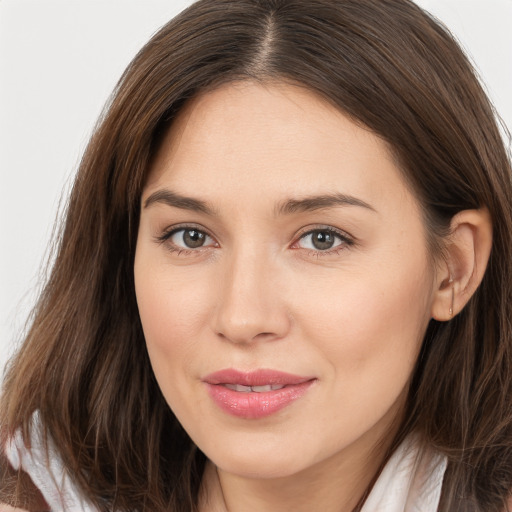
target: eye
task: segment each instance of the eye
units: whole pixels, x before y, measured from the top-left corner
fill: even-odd
[[[173,246],[178,249],[198,249],[205,246],[209,246],[215,243],[213,239],[207,234],[205,232],[195,228],[181,228],[179,229],[175,229],[165,236],[165,240],[169,242]]]
[[[317,251],[328,251],[342,245],[351,245],[352,241],[347,237],[331,229],[325,228],[323,229],[317,229],[309,231],[301,236],[296,245],[300,248]]]

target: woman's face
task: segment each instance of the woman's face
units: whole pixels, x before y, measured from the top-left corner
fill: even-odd
[[[435,300],[434,271],[429,257],[419,205],[405,184],[385,143],[313,93],[291,85],[240,83],[225,85],[190,102],[173,124],[156,158],[143,193],[135,265],[136,294],[149,355],[157,381],[168,404],[198,447],[222,470],[241,475],[266,477],[291,475],[321,463],[359,458],[387,434],[402,408],[407,386]]]

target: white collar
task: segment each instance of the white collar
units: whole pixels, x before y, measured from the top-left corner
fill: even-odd
[[[430,451],[420,450],[418,443],[414,436],[410,436],[398,447],[385,466],[363,506],[361,512],[436,512],[438,508],[447,461],[445,457],[437,453]]]
[[[6,444],[5,451],[7,458],[15,470],[22,469],[30,476],[32,481],[40,491],[50,508],[51,512],[100,512],[83,497],[65,470],[57,450],[52,441],[48,436],[48,452],[46,451],[43,439],[41,424],[38,412],[33,414],[30,432],[30,451],[25,445],[20,431],[16,432],[15,436]]]

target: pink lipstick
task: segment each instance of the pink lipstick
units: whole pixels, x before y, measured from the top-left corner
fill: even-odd
[[[274,370],[265,369],[249,372],[244,372],[233,369],[226,369],[211,374],[203,379],[206,385],[210,396],[221,409],[230,414],[239,417],[249,419],[263,418],[279,411],[304,395],[316,379],[312,377],[304,377]]]

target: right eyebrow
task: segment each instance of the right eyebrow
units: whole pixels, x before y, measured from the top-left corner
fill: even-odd
[[[181,195],[167,189],[160,189],[150,195],[144,202],[144,209],[154,204],[165,204],[172,207],[188,210],[200,212],[210,216],[214,216],[215,212],[213,208],[208,205],[205,201]]]
[[[355,206],[367,209],[375,213],[377,212],[370,204],[354,196],[338,193],[326,194],[314,196],[310,196],[298,199],[290,199],[277,205],[276,210],[276,214],[291,214],[299,212],[305,212],[331,208],[339,206]]]

